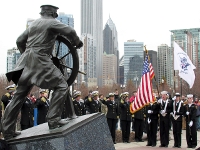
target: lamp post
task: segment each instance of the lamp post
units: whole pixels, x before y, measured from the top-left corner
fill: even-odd
[[[123,90],[125,87],[126,86],[121,84],[120,86],[122,90],[122,92],[123,94]]]
[[[161,80],[162,84],[162,91],[164,91],[164,81],[165,83],[164,79]]]

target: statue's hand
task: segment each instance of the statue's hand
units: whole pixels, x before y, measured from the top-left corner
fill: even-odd
[[[82,47],[83,46],[83,42],[81,41],[79,41],[78,45],[76,45],[77,50],[78,49]]]

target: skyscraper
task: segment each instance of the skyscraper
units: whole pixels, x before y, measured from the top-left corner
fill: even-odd
[[[113,65],[117,65],[117,71],[115,77],[116,75],[116,82],[119,83],[119,58],[118,43],[118,39],[116,27],[114,23],[113,22],[110,17],[109,18],[104,28],[103,33],[103,44],[104,48],[103,49],[105,53],[106,51],[106,54],[114,54],[117,58],[117,62]],[[108,63],[107,65],[109,65]]]
[[[106,52],[104,52],[103,59],[103,85],[106,85],[111,86],[115,83],[117,83],[117,64],[116,66],[117,62],[117,56],[113,54],[106,54]]]
[[[157,82],[158,84],[158,76],[157,69],[158,71],[157,66],[157,51],[149,50],[148,49],[148,54],[150,58],[150,61],[154,69],[155,76],[156,78],[156,82],[155,81],[155,80],[152,81],[153,85],[153,88],[156,89],[156,83]]]
[[[74,20],[73,15],[69,14],[66,14],[62,12],[58,14],[57,20],[58,20],[63,23],[74,28]],[[62,43],[61,43],[59,48],[59,52],[58,57],[61,57],[68,53],[69,51],[68,47]],[[71,55],[67,55],[69,56],[65,58],[66,62],[67,65],[71,67],[72,67],[73,63],[72,62],[72,57]],[[56,43],[56,46],[55,48],[59,47],[57,45],[59,43]]]
[[[119,61],[119,74],[120,82],[119,83],[120,85],[124,85],[124,56],[122,56]]]
[[[83,45],[84,45],[79,51],[78,49],[79,61],[79,70],[86,73],[86,75],[80,74],[78,74],[78,84],[85,82],[88,86],[88,87],[97,86],[96,69],[98,69],[94,66],[96,66],[96,61],[95,61],[97,56],[96,55],[96,50],[95,41],[91,35],[89,34],[82,34],[81,38],[80,36],[81,41],[83,41]]]
[[[18,49],[14,47],[14,48],[7,50],[7,72],[9,72],[13,70],[18,60],[21,55]]]
[[[96,77],[98,81],[97,85],[100,86],[102,85],[102,68],[103,46],[103,33],[102,35],[103,29],[103,15],[102,4],[102,0],[81,0],[81,35],[84,34],[90,34],[96,42],[95,45],[96,43],[96,61],[94,62],[96,65]]]
[[[128,80],[132,80],[133,81],[135,85],[137,85],[141,82],[140,81],[142,74],[144,55],[143,42],[137,42],[134,40],[129,40],[126,42],[124,42],[124,84],[126,84]]]
[[[158,62],[158,84],[161,84],[162,83],[162,79],[167,83],[169,87],[173,87],[173,67],[172,62],[173,64],[172,55],[173,57],[171,49],[167,44],[160,44],[162,45],[158,46],[158,60],[157,58]]]

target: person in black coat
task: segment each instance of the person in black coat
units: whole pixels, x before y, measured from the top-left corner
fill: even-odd
[[[4,106],[4,111],[6,107],[12,98],[14,94],[15,89],[16,91],[16,86],[14,83],[13,85],[9,85],[8,87],[4,88],[9,91],[3,95],[1,99],[2,102]]]
[[[184,113],[184,108],[182,100],[180,98],[180,93],[175,93],[175,98],[173,102],[173,112],[171,112],[172,118],[173,128],[174,144],[173,148],[177,147],[180,148],[181,148],[181,141],[182,125],[182,117]]]
[[[80,91],[76,91],[74,94],[74,101],[73,102],[75,113],[77,116],[81,116],[86,114],[85,108],[85,104],[81,101],[81,92]]]
[[[33,123],[34,115],[33,117],[34,111],[34,106],[30,98],[30,93],[25,99],[25,101],[22,106],[21,111],[21,120],[20,125],[21,123],[21,129],[23,130],[27,129],[31,127],[33,127]]]
[[[184,114],[186,118],[186,137],[188,148],[195,148],[197,145],[197,138],[196,121],[196,114],[197,110],[196,106],[193,102],[193,96],[194,95],[190,94],[188,95],[187,96],[188,100],[188,104],[185,105]]]
[[[130,111],[130,107],[131,103],[129,101],[128,95],[126,94],[122,94],[121,97],[121,101],[119,105],[121,112],[120,110],[121,114],[120,112],[120,118],[122,133],[122,139],[124,144],[125,142],[130,143],[129,141],[130,133],[130,128],[132,119],[132,115]]]
[[[102,101],[102,103],[106,105],[108,109],[106,116],[107,117],[107,121],[111,134],[113,141],[114,144],[116,144],[115,139],[115,135],[116,125],[118,121],[119,117],[119,108],[117,102],[115,102],[114,95],[114,93],[109,93],[109,99],[105,100]]]
[[[145,146],[150,146],[154,147],[156,146],[157,136],[158,120],[159,108],[159,106],[156,100],[155,102],[151,102],[150,104],[146,106],[146,123],[147,137],[148,141],[147,139],[147,145]]]
[[[145,142],[142,140],[144,127],[145,113],[145,108],[143,108],[139,110],[134,113],[134,122],[135,136],[135,142]]]
[[[93,91],[91,95],[91,99],[90,96],[87,100],[86,98],[85,105],[88,107],[90,114],[94,113],[101,112],[101,102],[99,100],[98,94],[99,95],[98,91]]]
[[[41,90],[40,92],[40,96],[36,101],[35,105],[37,108],[38,109],[37,122],[38,125],[43,123],[47,122],[47,119],[46,118],[49,107],[49,101],[47,97],[48,97],[48,94],[46,90]]]
[[[166,91],[162,91],[161,94],[162,95],[161,99],[158,100],[159,105],[160,109],[160,139],[161,145],[158,147],[168,147],[169,143],[169,128],[170,118],[170,114],[173,110],[172,109],[172,101],[169,100],[167,94],[169,93]]]

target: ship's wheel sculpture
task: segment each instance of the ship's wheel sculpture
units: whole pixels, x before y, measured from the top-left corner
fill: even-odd
[[[52,53],[52,60],[55,66],[59,68],[64,76],[65,76],[68,84],[68,86],[72,85],[76,78],[79,72],[80,73],[85,75],[85,73],[80,71],[79,70],[79,59],[77,51],[78,50],[74,47],[72,45],[67,38],[66,38],[62,36],[58,36],[57,39],[55,46],[55,51],[53,55]],[[60,56],[60,47],[64,45],[63,44],[67,46],[69,50],[68,53],[67,53],[62,56]],[[71,56],[72,60],[72,64],[70,65],[66,63],[66,59],[70,59]],[[69,70],[71,71],[66,71]]]

